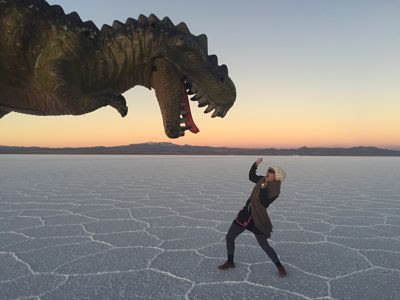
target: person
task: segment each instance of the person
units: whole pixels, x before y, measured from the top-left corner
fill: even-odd
[[[281,183],[285,179],[286,175],[283,169],[278,166],[272,166],[268,168],[265,176],[256,175],[257,166],[263,161],[260,156],[252,165],[249,172],[249,180],[256,183],[251,195],[242,209],[238,213],[236,217],[233,221],[226,235],[226,243],[228,256],[228,260],[217,268],[224,270],[235,267],[233,259],[235,247],[234,239],[246,229],[253,232],[259,244],[269,257],[275,264],[278,270],[278,274],[282,277],[287,275],[287,273],[274,249],[269,245],[268,240],[271,236],[272,228],[272,224],[267,213],[266,208],[279,196]]]

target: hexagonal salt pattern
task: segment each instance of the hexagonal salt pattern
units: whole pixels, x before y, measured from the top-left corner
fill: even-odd
[[[288,174],[280,196],[268,209],[274,228],[270,244],[277,252],[288,273],[286,278],[278,278],[276,267],[259,246],[252,233],[245,231],[236,239],[235,268],[223,271],[216,268],[226,260],[225,235],[237,213],[249,197],[254,184],[248,180],[248,170],[257,157],[243,156],[162,156],[0,155],[0,299],[275,299],[400,299],[400,170],[400,160],[396,158],[348,157],[265,157],[257,173],[262,175],[269,165],[281,165]]]

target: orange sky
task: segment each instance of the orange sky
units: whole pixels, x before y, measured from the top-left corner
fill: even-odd
[[[187,131],[184,137],[177,139],[170,139],[165,136],[158,104],[153,91],[139,87],[125,93],[129,109],[128,115],[123,119],[112,107],[105,107],[89,114],[78,116],[48,116],[44,117],[13,113],[8,114],[0,120],[0,145],[63,147],[92,146],[101,145],[108,146],[155,141],[183,144],[240,147],[285,147],[316,146],[341,146],[346,147],[362,145],[366,146],[371,145],[384,147],[392,145],[399,145],[400,127],[398,120],[398,105],[394,100],[391,109],[374,103],[357,107],[347,106],[336,106],[334,100],[322,103],[312,99],[296,99],[301,104],[293,106],[290,100],[280,99],[278,95],[255,94],[252,100],[243,99],[239,96],[235,104],[224,118],[211,118],[209,114],[203,114],[204,108],[199,109],[194,102],[190,101],[193,118],[200,130],[197,135]]]

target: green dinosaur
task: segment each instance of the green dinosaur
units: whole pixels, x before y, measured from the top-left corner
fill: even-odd
[[[192,35],[184,22],[175,26],[167,16],[160,21],[153,13],[148,17],[140,15],[137,20],[128,18],[125,24],[115,20],[111,26],[103,25],[100,31],[92,21],[83,22],[75,11],[67,15],[59,5],[50,6],[45,0],[0,0],[0,118],[10,112],[16,112],[37,115],[81,115],[108,105],[112,106],[124,117],[127,113],[126,101],[121,94],[137,85],[154,88],[161,112],[166,135],[170,138],[182,137],[187,129],[195,133],[199,131],[192,119],[187,95],[194,95],[190,100],[197,101],[199,107],[207,106],[205,113],[214,110],[212,117],[223,117],[234,103],[236,96],[235,86],[229,77],[226,65],[219,66],[216,55],[208,55],[207,38],[204,34],[197,36]]]

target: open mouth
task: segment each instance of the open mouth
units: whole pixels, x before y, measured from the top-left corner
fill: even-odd
[[[194,121],[192,117],[189,103],[188,99],[188,95],[189,93],[193,93],[190,89],[191,85],[189,82],[184,80],[184,87],[182,99],[181,103],[180,120],[180,128],[184,135],[184,131],[187,130],[191,131],[193,133],[197,133],[200,131],[194,122]]]
[[[193,119],[189,103],[189,95],[192,101],[198,101],[198,107],[202,107],[207,106],[203,113],[208,113],[214,110],[211,116],[213,118],[217,116],[224,117],[230,107],[222,104],[217,104],[209,94],[204,84],[199,84],[197,80],[194,80],[190,77],[182,73],[172,64],[162,59],[155,60],[155,68],[152,73],[151,79],[151,85],[155,90],[157,99],[160,107],[165,133],[170,138],[177,138],[184,136],[186,129],[193,133],[198,133],[199,129],[196,125]]]
[[[228,110],[217,106],[206,93],[203,92],[196,84],[186,77],[184,77],[182,81],[184,86],[181,104],[180,119],[180,127],[181,131],[180,136],[183,136],[185,131],[188,130],[194,133],[198,133],[199,130],[194,121],[192,116],[188,99],[191,95],[191,101],[198,101],[198,107],[207,107],[204,111],[204,113],[208,113],[214,110],[211,116],[213,118],[217,116],[223,118],[226,114]]]

